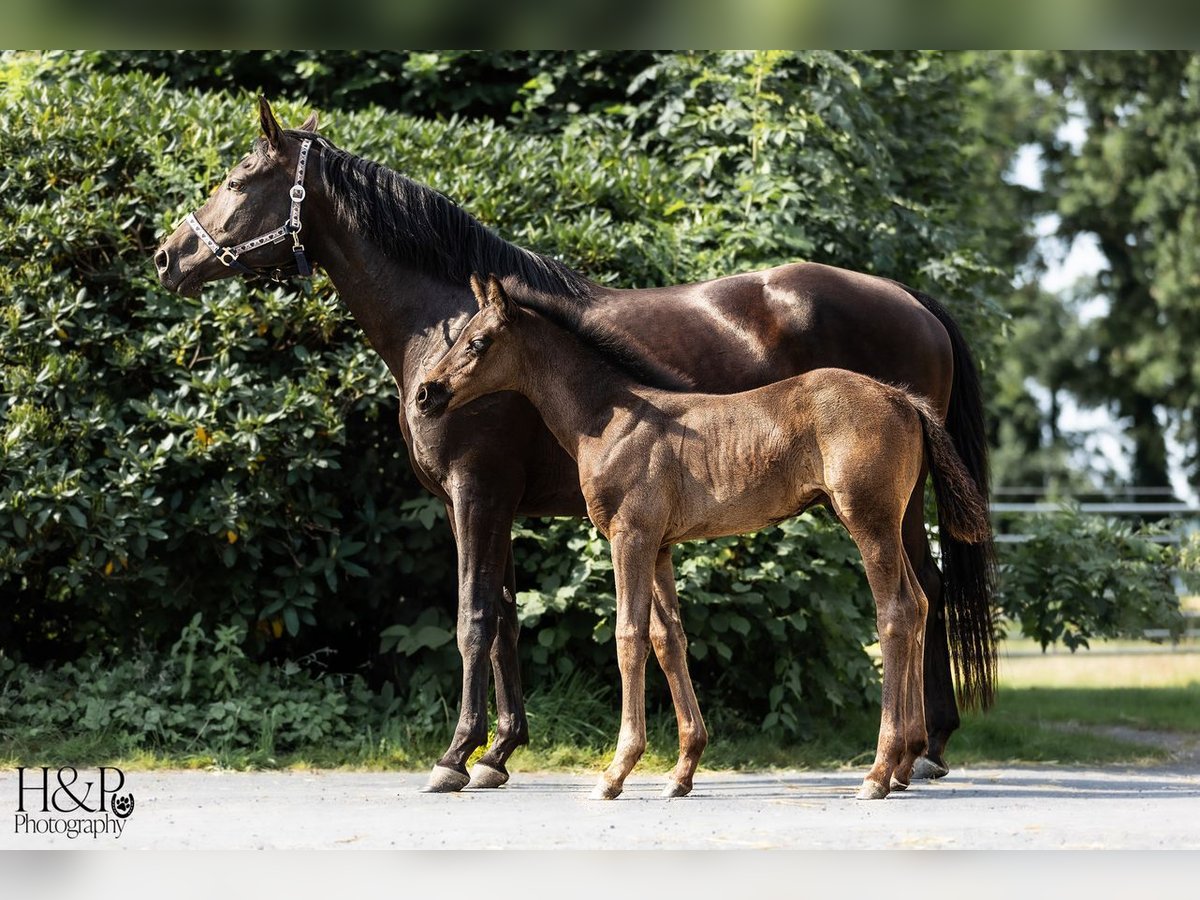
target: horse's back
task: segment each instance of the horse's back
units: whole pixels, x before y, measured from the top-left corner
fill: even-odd
[[[954,360],[947,332],[927,309],[899,284],[878,277],[814,263],[797,263],[695,283],[655,289],[600,291],[587,315],[615,332],[638,351],[692,376],[694,389],[729,394],[823,367],[845,368],[898,384],[909,385],[942,407],[949,394]]]

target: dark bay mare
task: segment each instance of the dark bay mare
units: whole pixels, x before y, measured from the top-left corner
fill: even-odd
[[[841,367],[911,389],[928,399],[945,424],[972,478],[986,494],[987,468],[980,388],[969,350],[956,324],[934,299],[885,279],[815,264],[793,264],[702,283],[642,290],[615,290],[598,286],[561,264],[503,241],[447,198],[385,167],[344,152],[316,133],[315,116],[296,130],[282,130],[265,101],[258,104],[263,136],[189,222],[180,225],[154,254],[161,284],[186,295],[197,295],[207,282],[240,274],[285,277],[321,266],[397,382],[401,398],[400,427],[419,481],[445,502],[458,550],[458,644],[464,664],[461,715],[451,743],[431,775],[431,789],[456,790],[468,784],[467,758],[486,741],[489,659],[495,678],[498,721],[495,739],[473,773],[475,786],[495,786],[507,779],[506,760],[528,735],[519,676],[511,525],[516,515],[585,515],[576,467],[525,398],[511,392],[489,396],[433,421],[410,413],[410,401],[423,372],[443,355],[476,307],[467,279],[475,270],[515,279],[557,304],[575,328],[607,329],[666,385],[727,394],[764,385],[819,367]],[[915,776],[945,775],[944,747],[958,723],[945,616],[991,599],[993,570],[990,544],[966,544],[941,529],[942,575],[932,556],[923,523],[923,475],[903,517],[903,545],[928,601],[924,678],[927,749]],[[302,150],[308,175],[299,172]]]
[[[708,737],[688,671],[671,554],[674,543],[758,531],[821,503],[830,507],[858,545],[875,603],[883,664],[881,720],[875,761],[857,796],[876,800],[908,787],[915,762],[926,746],[922,648],[928,604],[903,546],[902,523],[908,502],[925,468],[932,474],[940,520],[955,539],[976,544],[991,539],[987,503],[966,471],[936,413],[923,398],[845,369],[821,368],[745,392],[721,394],[657,389],[621,360],[620,345],[609,331],[568,331],[553,322],[559,307],[527,293],[515,277],[508,282],[538,313],[513,302],[494,275],[485,287],[474,275],[470,281],[480,308],[418,389],[412,402],[423,416],[437,416],[499,391],[516,391],[533,403],[546,425],[576,462],[589,517],[610,543],[617,592],[615,634],[622,687],[621,729],[615,756],[592,796],[596,799],[615,799],[646,746],[644,667],[652,642],[668,678],[679,726],[679,759],[665,796],[687,795]],[[993,693],[995,658],[991,611],[986,603],[959,611],[949,636],[952,646],[961,648],[968,693],[988,703]]]

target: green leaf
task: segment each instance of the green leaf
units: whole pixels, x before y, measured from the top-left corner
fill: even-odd
[[[411,641],[415,647],[421,647],[435,649],[444,645],[454,638],[454,632],[434,625],[423,625],[412,633]]]

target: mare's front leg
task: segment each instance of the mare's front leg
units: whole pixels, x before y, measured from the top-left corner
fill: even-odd
[[[511,553],[511,529],[517,498],[504,497],[496,484],[484,488],[466,484],[453,491],[448,509],[452,512],[458,552],[458,604],[457,643],[463,662],[463,681],[460,717],[450,746],[432,770],[426,791],[441,792],[460,790],[470,782],[465,763],[472,753],[487,740],[488,715],[489,654],[497,633],[500,597],[504,587]]]
[[[518,747],[528,743],[528,727],[521,686],[517,651],[518,647],[519,623],[515,599],[515,572],[510,540],[507,556],[503,590],[498,605],[497,629],[490,653],[495,683],[497,714],[497,730],[492,744],[471,770],[471,788],[492,788],[501,786],[510,779],[505,763]],[[511,535],[511,522],[508,529]]]
[[[621,794],[625,779],[643,754],[646,746],[645,695],[645,665],[649,650],[650,611],[654,586],[655,563],[660,541],[634,531],[621,531],[614,525],[611,538],[617,600],[615,636],[622,691],[622,714],[619,738],[613,760],[604,773],[591,795],[592,799],[613,799]]]
[[[708,736],[687,666],[687,638],[682,626],[673,570],[671,551],[668,547],[660,550],[656,561],[653,603],[650,627],[650,637],[656,655],[668,681],[676,714],[679,740],[679,757],[671,779],[663,791],[665,798],[686,796],[692,790],[695,771],[708,741]]]

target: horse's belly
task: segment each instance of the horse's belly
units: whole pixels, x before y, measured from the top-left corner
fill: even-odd
[[[759,486],[722,499],[713,499],[677,525],[669,543],[750,533],[792,518],[812,506],[825,500],[825,494],[819,485],[811,484],[792,485],[768,481]]]

